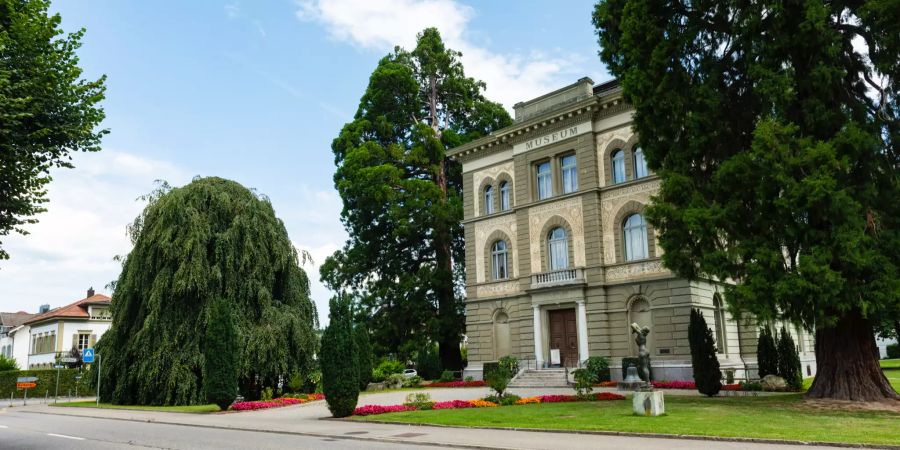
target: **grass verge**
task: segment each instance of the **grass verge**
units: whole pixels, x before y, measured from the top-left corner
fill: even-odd
[[[362,421],[387,421],[418,424],[430,424],[475,427],[531,428],[567,430],[608,431],[727,437],[776,439],[841,443],[858,443],[888,445],[900,445],[900,436],[896,432],[900,414],[880,411],[864,411],[856,412],[813,409],[802,403],[802,394],[787,394],[777,396],[712,398],[672,396],[665,398],[668,415],[659,417],[639,417],[632,414],[630,401],[540,404],[493,408],[480,408],[405,412],[353,418]]]
[[[137,410],[148,411],[176,412],[187,413],[204,413],[219,412],[219,407],[213,404],[203,405],[171,406],[156,406],[134,405],[120,405],[105,403],[101,403],[98,405],[92,401],[81,401],[79,402],[69,402],[53,404],[49,406],[64,407],[79,407],[86,408],[109,409]]]

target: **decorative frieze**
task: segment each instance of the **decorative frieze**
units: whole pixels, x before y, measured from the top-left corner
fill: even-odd
[[[606,282],[613,282],[644,276],[653,275],[662,275],[670,273],[663,265],[661,260],[655,260],[622,265],[611,267],[606,270]]]
[[[559,216],[568,223],[571,228],[572,240],[574,252],[573,258],[575,267],[583,267],[585,263],[584,219],[581,196],[577,196],[563,200],[540,205],[529,209],[529,239],[531,263],[531,273],[537,273],[542,272],[541,261],[542,238],[541,234],[547,221],[555,216]]]
[[[467,247],[467,251],[472,251],[475,253],[476,271],[476,282],[481,283],[485,282],[486,270],[486,265],[485,256],[487,253],[486,249],[489,244],[487,241],[494,232],[498,231],[509,238],[510,242],[508,268],[513,278],[518,278],[517,247],[517,224],[515,214],[505,214],[494,218],[475,222],[474,221],[475,239],[474,247]]]
[[[597,135],[596,140],[596,146],[598,167],[599,179],[602,187],[608,178],[606,172],[608,169],[610,162],[606,160],[606,151],[609,144],[615,140],[620,140],[627,143],[633,136],[632,130],[628,127]]]
[[[506,282],[501,282],[478,285],[476,288],[476,295],[480,298],[514,294],[519,292],[518,281],[508,281]]]

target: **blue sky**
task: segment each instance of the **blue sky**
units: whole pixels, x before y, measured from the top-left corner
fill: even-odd
[[[111,258],[131,249],[124,228],[144,206],[136,198],[154,188],[154,180],[164,179],[175,185],[183,185],[196,175],[228,177],[269,196],[296,247],[309,251],[318,264],[347,239],[339,220],[341,204],[331,182],[334,168],[330,142],[353,114],[376,62],[397,44],[410,48],[419,30],[437,25],[449,47],[462,51],[467,73],[488,83],[487,95],[508,107],[589,75],[596,83],[610,79],[596,54],[598,49],[590,20],[593,1],[561,1],[467,2],[447,0],[224,1],[160,2],[99,0],[55,0],[52,9],[62,15],[65,30],[88,29],[79,54],[87,78],[108,75],[105,128],[111,129],[100,153],[75,155],[76,169],[53,172],[49,208],[28,236],[11,235],[2,240],[12,259],[0,262],[0,311],[35,311],[42,302],[57,307],[81,298],[89,286],[108,294],[105,285],[116,278],[120,267]],[[322,321],[326,323],[328,292],[318,281],[318,266],[307,266]]]

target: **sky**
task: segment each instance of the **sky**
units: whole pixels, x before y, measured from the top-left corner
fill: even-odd
[[[103,127],[109,130],[100,152],[75,154],[74,169],[52,171],[48,207],[26,236],[12,234],[1,239],[12,259],[0,262],[0,310],[36,312],[42,303],[55,308],[83,298],[88,288],[110,295],[107,285],[118,277],[121,266],[113,257],[127,254],[132,246],[124,230],[146,205],[137,198],[153,190],[158,179],[180,187],[196,176],[218,176],[234,180],[269,197],[296,248],[310,252],[315,263],[305,265],[322,324],[327,323],[327,306],[331,293],[319,282],[318,265],[348,239],[340,221],[341,201],[333,187],[334,159],[329,145],[354,113],[377,61],[398,45],[412,49],[417,33],[429,26],[438,27],[448,47],[460,51],[467,75],[487,82],[486,96],[507,107],[590,76],[597,83],[610,79],[597,55],[598,47],[591,22],[592,0],[466,2],[454,0],[168,1],[54,0],[51,11],[61,14],[63,30],[87,29],[79,55],[85,78],[108,76]]]

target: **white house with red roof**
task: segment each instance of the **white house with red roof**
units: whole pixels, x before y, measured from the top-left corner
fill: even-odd
[[[86,297],[68,305],[49,310],[32,316],[10,331],[13,341],[13,354],[21,369],[47,369],[53,367],[58,357],[67,356],[73,347],[80,351],[92,347],[101,336],[109,329],[111,324],[110,297],[95,293],[92,287],[87,292]]]

